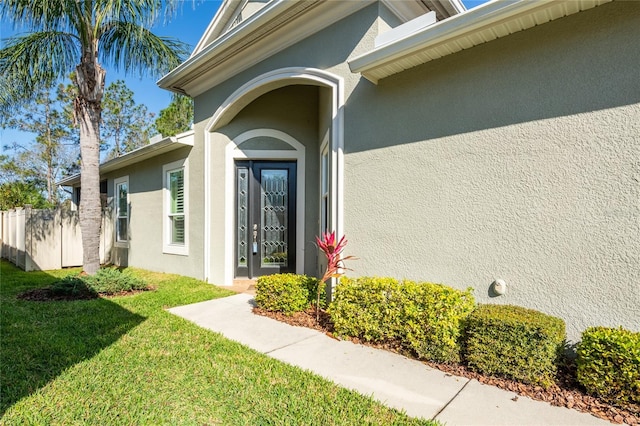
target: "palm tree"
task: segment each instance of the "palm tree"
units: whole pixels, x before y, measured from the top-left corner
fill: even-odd
[[[157,77],[178,65],[186,52],[186,45],[175,39],[154,35],[149,29],[160,15],[168,16],[174,13],[177,0],[1,0],[0,5],[0,18],[13,22],[16,30],[27,30],[25,34],[9,38],[0,52],[0,110],[6,111],[31,98],[38,89],[72,73],[77,92],[74,107],[75,119],[80,131],[81,181],[80,220],[83,248],[83,269],[88,274],[94,274],[99,267],[99,248],[101,221],[101,206],[99,190],[99,168],[100,124],[106,72],[101,63],[108,63],[116,69]]]

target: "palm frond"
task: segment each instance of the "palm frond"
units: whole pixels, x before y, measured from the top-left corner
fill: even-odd
[[[152,27],[158,20],[161,16],[167,21],[171,20],[182,5],[186,3],[186,0],[96,0],[96,25],[100,26],[107,22],[113,21],[126,22],[139,25],[148,28]],[[191,0],[194,4],[197,0]]]
[[[122,70],[127,74],[132,73],[138,75],[149,75],[153,77],[159,77],[179,65],[188,54],[188,45],[174,38],[157,36],[142,26],[129,22],[115,21],[103,25],[103,31],[99,38],[99,49],[101,62],[112,64],[118,70]]]
[[[80,49],[75,36],[67,33],[50,31],[51,32],[38,32],[9,38],[4,48],[0,50],[0,108],[5,110],[10,109],[13,105],[32,98],[33,94],[40,88],[45,87],[73,71],[79,59]]]
[[[26,28],[30,31],[65,31],[69,30],[71,12],[76,8],[77,0],[2,0],[0,3],[0,19],[7,21],[12,23],[15,30]]]

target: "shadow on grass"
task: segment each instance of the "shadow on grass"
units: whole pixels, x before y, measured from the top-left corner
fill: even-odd
[[[0,417],[14,404],[47,384],[68,368],[90,358],[113,343],[146,319],[142,316],[135,314],[108,300],[100,298],[91,300],[43,302],[18,300],[16,296],[26,290],[49,285],[59,278],[43,272],[22,272],[3,260],[0,281]]]

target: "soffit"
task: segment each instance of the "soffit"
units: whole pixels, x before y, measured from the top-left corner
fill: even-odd
[[[360,73],[369,80],[376,83],[381,79],[428,62],[505,36],[604,4],[613,0],[519,0],[517,1],[493,1],[442,21],[395,41],[366,53],[349,61],[350,71]]]
[[[193,146],[194,142],[192,131],[173,137],[168,137],[154,143],[149,144],[116,158],[101,164],[99,168],[100,175],[106,174],[157,156],[163,154],[167,153],[186,146]],[[73,186],[80,183],[80,173],[63,179],[56,183],[61,186]]]

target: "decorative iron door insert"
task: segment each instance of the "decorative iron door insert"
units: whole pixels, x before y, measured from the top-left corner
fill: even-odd
[[[236,277],[252,277],[284,272],[295,272],[296,192],[296,162],[240,161],[236,163],[236,174],[235,273]]]

